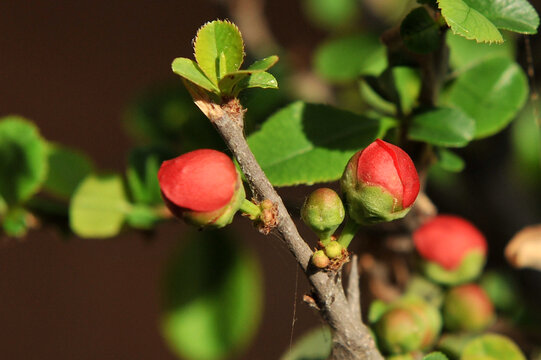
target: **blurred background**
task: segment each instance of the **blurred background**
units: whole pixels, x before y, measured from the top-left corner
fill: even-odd
[[[197,29],[208,20],[229,18],[238,24],[245,37],[260,27],[267,32],[247,41],[247,52],[263,58],[277,51],[287,54],[287,62],[298,78],[284,83],[282,87],[299,98],[311,101],[325,101],[327,90],[311,72],[313,51],[330,33],[329,26],[317,21],[319,15],[308,12],[306,2],[279,0],[262,2],[258,0],[216,1],[73,1],[61,0],[25,2],[0,1],[0,115],[19,114],[35,122],[46,139],[78,149],[91,157],[100,170],[124,171],[130,148],[135,144],[125,122],[131,104],[150,88],[181,84],[169,68],[174,57],[192,57],[191,41]],[[85,240],[70,236],[66,239],[55,228],[47,227],[31,231],[24,239],[0,238],[0,356],[7,359],[176,359],[160,334],[161,285],[166,262],[185,239],[186,225],[179,222],[167,222],[159,226],[153,235],[129,230],[115,238],[106,240]],[[470,218],[490,238],[490,266],[504,266],[503,248],[512,235],[526,225],[540,222],[539,152],[535,158],[535,146],[523,150],[512,140],[520,128],[510,127],[499,135],[477,142],[460,153],[467,163],[466,171],[454,179],[436,174],[429,182],[428,193],[441,211],[457,213]],[[260,260],[264,283],[263,316],[253,342],[242,354],[232,357],[240,359],[276,359],[289,348],[290,340],[322,322],[302,301],[302,295],[308,291],[306,279],[279,238],[259,236],[247,219],[239,218],[233,226],[233,232]],[[409,1],[367,0],[352,13],[351,21],[368,26],[378,34],[404,17]],[[523,38],[519,37],[516,43],[519,63],[537,68],[541,60],[539,35],[531,39],[532,61],[528,64]],[[534,301],[540,292],[541,282],[536,272],[524,270],[516,273]],[[284,189],[289,204],[298,211],[308,188],[300,187]],[[253,22],[260,9],[268,23]],[[541,2],[534,0],[533,5],[540,11]],[[276,106],[286,102],[278,95]]]

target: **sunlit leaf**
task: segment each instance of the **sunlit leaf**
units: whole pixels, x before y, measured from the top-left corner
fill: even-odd
[[[313,329],[305,334],[299,339],[295,343],[292,348],[285,353],[279,360],[323,360],[328,359],[331,351],[331,330],[327,327],[321,327],[319,328]]]

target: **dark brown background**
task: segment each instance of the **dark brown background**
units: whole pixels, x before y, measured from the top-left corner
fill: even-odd
[[[125,104],[147,86],[176,78],[170,69],[171,60],[178,56],[191,57],[191,40],[200,25],[221,15],[217,6],[209,1],[79,1],[0,1],[0,115],[20,114],[34,121],[46,139],[75,147],[89,154],[101,169],[124,170],[130,143],[121,122]],[[149,243],[134,231],[104,242],[72,238],[66,243],[52,230],[32,232],[22,241],[2,239],[0,245],[0,359],[48,359],[174,359],[158,332],[159,286],[164,263],[181,238],[183,224],[171,223],[160,227],[156,241]],[[237,222],[238,231],[251,233],[251,244],[262,257],[267,292],[263,322],[255,341],[242,359],[277,359],[289,344],[295,289],[295,263],[277,239],[254,236],[247,221],[242,219]],[[301,24],[293,36],[283,26],[300,17],[298,8],[291,9],[286,0],[268,5],[278,34],[291,44],[312,31]],[[318,323],[318,319],[304,306],[298,306],[295,335]],[[299,273],[300,284],[299,297],[306,288],[303,276]]]
[[[190,42],[200,24],[222,15],[215,3],[203,0],[131,1],[8,1],[0,1],[0,116],[15,112],[35,121],[46,139],[66,144],[88,153],[101,169],[123,170],[130,143],[121,123],[123,107],[141,90],[150,85],[175,78],[170,69],[171,60],[178,56],[191,57]],[[158,329],[159,283],[164,263],[175,246],[179,243],[184,224],[170,223],[159,227],[156,241],[148,242],[135,232],[128,232],[117,238],[104,241],[72,239],[66,243],[52,230],[33,232],[21,242],[2,238],[0,247],[0,359],[174,359],[161,338]],[[242,359],[277,359],[289,345],[295,293],[295,265],[290,255],[277,239],[254,235],[244,218],[234,224],[238,231],[252,234],[250,244],[260,255],[264,268],[266,290],[264,319],[255,340]],[[285,0],[267,2],[267,10],[272,30],[280,42],[300,54],[309,54],[310,47],[324,36],[303,22],[297,2]],[[304,305],[297,306],[296,336],[320,321]],[[298,300],[307,288],[303,275],[299,273]]]

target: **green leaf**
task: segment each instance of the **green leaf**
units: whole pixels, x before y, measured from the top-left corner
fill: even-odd
[[[342,174],[345,166],[350,157],[358,150],[368,145],[377,138],[383,136],[387,129],[395,125],[390,120],[386,119],[377,120],[358,115],[329,106],[295,102],[280,110],[270,117],[259,130],[248,137],[248,142],[255,156],[271,182],[276,186],[283,186],[301,184],[309,184],[337,180]]]
[[[331,331],[327,326],[313,329],[306,333],[299,339],[295,343],[292,348],[285,353],[279,360],[324,360],[329,357],[331,350]]]
[[[132,227],[139,229],[149,230],[153,228],[157,223],[164,218],[157,212],[156,208],[145,205],[136,204],[131,207],[129,211],[126,215],[126,222]]]
[[[462,352],[461,360],[476,360],[480,359],[485,360],[498,360],[502,359],[511,360],[526,360],[526,358],[523,354],[518,346],[511,340],[505,336],[494,334],[484,334],[469,342]]]
[[[466,38],[471,40],[475,40],[479,42],[503,42],[502,36],[494,24],[475,8],[469,5],[466,1],[460,0],[438,0],[441,11],[443,16],[453,32]],[[475,2],[470,0],[469,2]]]
[[[194,44],[195,57],[198,65],[211,82],[217,85],[220,79],[227,74],[239,70],[244,58],[244,45],[243,40],[237,26],[228,21],[216,20],[206,24],[198,30]]]
[[[525,34],[535,34],[539,25],[539,17],[535,10],[527,0],[494,0],[490,1],[482,0],[439,0],[439,6],[444,17],[454,33],[479,42],[502,42],[503,39],[498,29],[503,29]]]
[[[29,121],[19,116],[8,116],[0,119],[0,195],[9,206],[23,202],[37,192],[44,181],[47,174],[47,154],[45,142],[41,137],[36,126]]]
[[[376,36],[365,34],[359,34],[351,36],[340,38],[327,42],[317,49],[314,59],[314,64],[315,70],[320,76],[329,81],[334,82],[346,82],[354,80],[363,75],[378,75],[386,68],[387,64],[384,47]]]
[[[476,127],[475,138],[483,138],[494,134],[500,131],[508,125],[525,103],[528,93],[527,78],[520,66],[508,58],[493,58],[477,65],[464,72],[456,81],[450,90],[448,98],[449,104],[460,109],[476,121]]]
[[[197,85],[202,88],[211,92],[217,93],[219,92],[216,81],[216,85],[205,75],[196,62],[190,59],[180,57],[175,59],[172,64],[172,68],[173,72],[179,75],[185,79]]]
[[[126,214],[130,210],[130,205],[127,200],[122,179],[119,175],[108,175],[104,176],[90,175],[84,179],[75,192],[71,200],[69,212],[70,222],[70,226],[74,233],[83,238],[105,238],[117,235],[120,231],[125,220]]]
[[[188,241],[173,257],[165,276],[164,301],[164,308],[162,316],[162,331],[171,349],[181,357],[190,360],[205,360],[222,359],[237,353],[249,343],[259,323],[262,301],[261,274],[255,255],[240,247],[238,242],[233,241],[224,230],[192,233],[189,238],[183,237]]]
[[[408,135],[411,140],[423,141],[435,145],[449,147],[461,147],[465,146],[473,139],[475,131],[475,121],[467,115],[458,109],[446,108],[438,108],[414,116],[412,120]]]
[[[429,14],[427,10],[422,6],[411,11],[402,22],[400,28],[400,34],[406,47],[410,50],[417,53],[429,53],[437,50],[440,46],[440,27]]]
[[[273,66],[278,62],[279,58],[277,55],[273,55],[257,61],[256,61],[252,64],[249,66],[247,70],[253,71],[258,70],[265,71],[272,67]]]
[[[433,352],[423,357],[423,360],[448,360],[448,357],[443,354],[444,353],[438,352]]]
[[[8,212],[5,217],[1,218],[2,224],[3,229],[6,235],[13,237],[20,237],[24,236],[27,232],[28,226],[28,221],[29,213],[24,209],[19,207],[15,207]]]
[[[390,306],[381,300],[375,299],[370,305],[368,315],[368,319],[369,323],[374,324],[386,313]]]
[[[126,174],[127,184],[134,202],[139,204],[154,205],[163,203],[159,184],[157,176],[158,171],[163,161],[174,157],[169,151],[156,147],[140,147],[132,150],[129,156],[128,167]]]
[[[359,8],[358,2],[355,0],[303,0],[303,8],[307,16],[312,22],[321,27],[327,29],[341,28],[346,26],[352,22],[357,17]]]
[[[442,335],[437,345],[438,350],[443,352],[453,359],[459,359],[466,345],[474,339],[477,335],[473,333],[447,333]]]
[[[239,82],[237,94],[241,90],[249,88],[263,88],[278,89],[278,84],[276,78],[271,74],[267,72],[256,72],[244,78]]]
[[[45,191],[61,198],[68,199],[70,198],[78,185],[82,180],[93,171],[93,165],[90,159],[81,153],[61,145],[48,143],[48,163],[49,169],[47,178],[43,186]]]
[[[485,60],[496,57],[506,57],[510,59],[514,59],[515,49],[515,42],[513,37],[507,32],[503,33],[504,42],[500,44],[496,43],[489,44],[476,42],[454,34],[451,32],[447,32],[446,40],[450,50],[450,64],[454,69],[463,70],[475,65]]]
[[[420,76],[417,70],[409,67],[396,66],[391,69],[394,82],[394,86],[396,89],[402,110],[406,114],[411,112],[420,93],[421,87],[421,81]]]
[[[207,148],[222,149],[225,145],[209,121],[198,108],[194,105],[193,100],[186,89],[182,84],[176,84],[151,88],[140,95],[130,104],[125,116],[127,128],[138,143],[149,144],[175,149],[175,153],[182,153],[201,148]]]
[[[437,166],[444,170],[452,172],[461,172],[465,167],[465,163],[463,159],[454,153],[444,148],[440,148],[437,152],[437,157],[438,159]]]
[[[513,156],[512,161],[512,174],[519,179],[530,185],[537,186],[540,178],[541,180],[541,132],[538,123],[534,107],[539,105],[530,103],[521,112],[512,125],[511,132],[511,139]]]

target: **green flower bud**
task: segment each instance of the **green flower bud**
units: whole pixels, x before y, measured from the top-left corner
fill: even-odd
[[[329,258],[334,259],[340,257],[341,257],[342,253],[343,247],[339,242],[335,241],[331,241],[328,245],[325,246],[325,253]]]
[[[384,314],[375,325],[375,331],[378,337],[378,344],[383,350],[391,354],[401,354],[410,352],[414,350],[420,349],[423,339],[423,330],[417,315],[407,309],[399,307],[395,307]]]
[[[471,331],[475,332],[483,330],[492,323],[495,317],[493,305],[488,296],[482,288],[475,284],[467,284],[452,288],[447,294],[445,298],[442,310],[445,327],[451,331]]]
[[[325,268],[329,265],[330,261],[329,259],[323,250],[319,250],[313,253],[312,260],[313,265],[319,268]]]
[[[301,210],[301,216],[306,225],[307,225],[317,234],[320,239],[324,240],[330,238],[331,236],[343,221],[345,216],[345,210],[342,202],[338,194],[330,188],[320,188],[311,193],[306,200]]]

